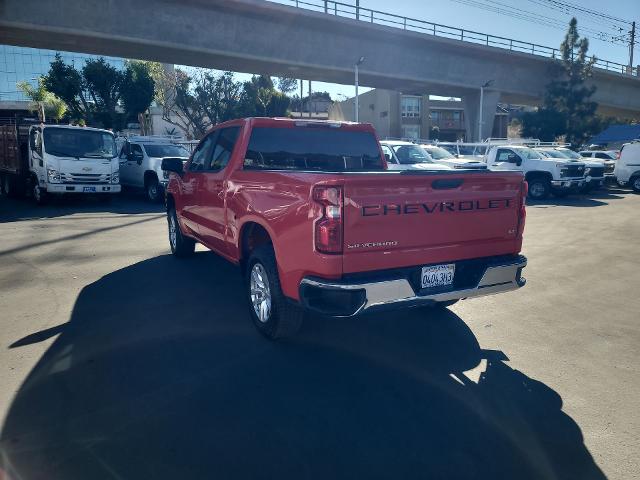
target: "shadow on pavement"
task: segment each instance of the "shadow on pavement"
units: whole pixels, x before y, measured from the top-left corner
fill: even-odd
[[[482,350],[469,327],[451,311],[410,310],[350,320],[310,317],[298,338],[276,344],[263,339],[251,326],[238,269],[205,251],[183,262],[167,256],[156,257],[110,274],[81,290],[69,321],[17,393],[0,434],[3,467],[15,479],[192,478],[503,478],[604,479],[586,448],[578,425],[562,411],[562,398],[549,387],[509,367],[504,353]],[[14,348],[48,338],[50,331],[15,340]]]
[[[37,206],[28,198],[15,199],[15,198],[0,197],[0,223],[36,219],[55,218],[73,214],[92,213],[132,214],[153,213],[164,213],[164,206],[160,203],[152,203],[145,200],[144,196],[134,192],[125,192],[115,195],[108,202],[95,197],[65,196],[67,197],[51,197],[46,205]]]

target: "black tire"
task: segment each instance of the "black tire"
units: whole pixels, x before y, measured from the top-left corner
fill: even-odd
[[[32,198],[36,205],[41,206],[47,204],[47,192],[41,188],[39,186],[37,178],[33,177],[30,182],[31,190],[31,194]]]
[[[547,178],[543,177],[533,177],[527,180],[529,188],[528,191],[528,196],[533,200],[542,200],[546,199],[549,195],[551,191],[551,187],[550,182]]]
[[[148,200],[153,203],[159,203],[163,198],[163,190],[161,185],[156,177],[150,176],[145,180],[145,193]]]
[[[195,240],[182,234],[174,207],[167,211],[168,230],[169,242],[172,254],[177,257],[186,257],[192,255],[195,250]]]
[[[293,303],[284,296],[281,289],[275,256],[272,246],[268,244],[257,247],[250,255],[245,273],[245,283],[250,314],[258,331],[268,338],[273,340],[292,336],[300,329],[304,316],[304,312],[301,307]],[[265,302],[260,302],[259,306],[254,306],[254,298],[252,298],[252,275],[260,273],[263,283],[268,286],[267,293],[270,300],[270,307],[267,314],[261,319],[256,309],[260,311]],[[255,291],[259,302],[258,290]],[[264,292],[261,288],[262,294],[264,299]]]
[[[636,177],[632,177],[629,181],[629,184],[635,193],[640,193],[640,176],[634,176]]]

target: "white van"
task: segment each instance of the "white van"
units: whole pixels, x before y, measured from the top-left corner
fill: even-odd
[[[640,140],[637,140],[631,143],[624,144],[621,149],[620,156],[616,163],[614,174],[618,183],[622,186],[628,185],[636,192],[640,192]]]

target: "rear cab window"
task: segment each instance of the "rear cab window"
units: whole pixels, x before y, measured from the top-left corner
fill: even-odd
[[[280,127],[264,127],[256,126],[252,130],[244,161],[244,169],[291,170],[343,172],[354,171],[380,171],[385,170],[378,143],[373,132],[337,128],[328,126]]]

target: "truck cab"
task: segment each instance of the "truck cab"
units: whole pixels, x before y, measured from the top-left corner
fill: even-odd
[[[164,198],[164,191],[168,182],[168,172],[162,170],[161,165],[163,157],[181,158],[186,162],[189,156],[187,149],[174,143],[169,139],[144,136],[126,138],[120,150],[119,161],[121,182],[123,186],[139,189],[143,189],[148,200],[152,202],[158,202]]]
[[[529,186],[528,194],[530,198],[537,200],[546,199],[551,192],[556,196],[561,197],[582,187],[585,182],[585,163],[573,161],[567,158],[563,159],[545,157],[531,148],[525,146],[504,144],[493,146],[489,149],[485,158],[490,170],[515,170],[523,172]]]
[[[41,124],[30,126],[26,148],[26,164],[20,172],[16,171],[17,178],[12,179],[14,185],[22,183],[30,192],[36,203],[41,204],[45,202],[48,195],[72,194],[92,194],[111,195],[120,191],[119,178],[119,170],[114,133],[107,130],[70,126]]]
[[[635,141],[623,145],[620,154],[620,156],[616,163],[614,173],[617,182],[622,186],[629,186],[636,192],[640,193],[640,141]]]

